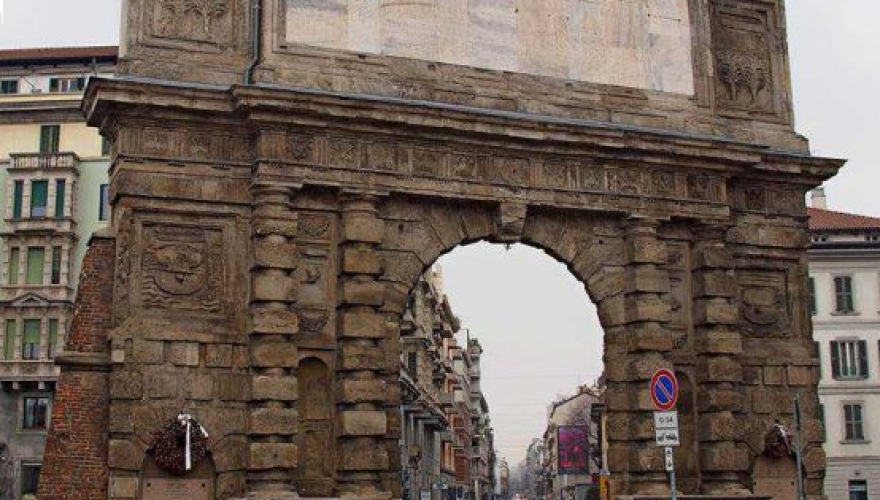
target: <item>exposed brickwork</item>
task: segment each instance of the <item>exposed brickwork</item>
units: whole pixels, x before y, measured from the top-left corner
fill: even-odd
[[[45,452],[38,497],[45,500],[71,500],[107,498],[108,374],[100,365],[75,362],[76,354],[104,355],[108,352],[107,335],[112,323],[113,282],[115,254],[115,238],[102,235],[93,237],[83,262],[76,307],[64,353],[59,359],[61,370],[53,408],[52,421]]]

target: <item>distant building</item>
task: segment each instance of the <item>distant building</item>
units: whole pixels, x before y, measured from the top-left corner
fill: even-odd
[[[825,451],[827,455],[825,494],[832,499],[866,500],[870,498],[880,498],[880,349],[880,225],[880,218],[869,217],[827,210],[824,191],[817,190],[812,193],[812,206],[809,210],[812,246],[808,253],[809,265],[809,308],[812,313],[815,340],[820,360],[820,415],[824,421]]]
[[[79,268],[90,234],[107,223],[109,216],[107,182],[110,150],[96,130],[86,126],[79,105],[89,77],[112,75],[117,61],[117,47],[89,47],[9,50],[0,50],[0,182],[3,194],[3,216],[0,220],[2,263],[0,270],[0,314],[5,328],[0,338],[0,491],[0,499],[15,499],[35,494],[57,375],[53,359],[63,345],[73,308]]]

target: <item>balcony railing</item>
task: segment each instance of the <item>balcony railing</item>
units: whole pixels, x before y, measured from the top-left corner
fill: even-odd
[[[10,154],[10,169],[69,169],[76,168],[79,160],[78,156],[72,152],[64,152],[62,153],[14,153]]]

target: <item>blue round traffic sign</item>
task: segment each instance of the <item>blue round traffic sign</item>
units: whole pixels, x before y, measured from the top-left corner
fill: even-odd
[[[677,402],[679,395],[679,385],[676,376],[670,370],[664,369],[659,369],[652,377],[650,385],[650,390],[653,402],[658,409],[665,411],[673,409]]]

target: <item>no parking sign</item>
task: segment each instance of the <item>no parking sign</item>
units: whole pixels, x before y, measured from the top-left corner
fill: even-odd
[[[679,395],[679,385],[676,376],[669,369],[660,369],[656,371],[651,380],[650,386],[652,399],[655,405],[659,410],[664,411],[672,410],[676,405]]]

